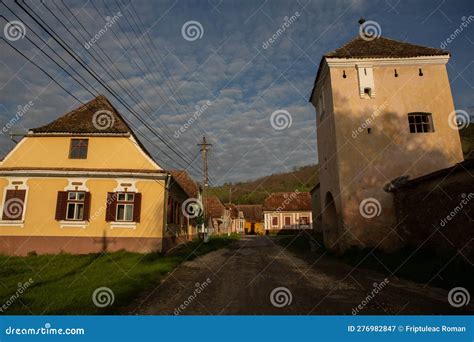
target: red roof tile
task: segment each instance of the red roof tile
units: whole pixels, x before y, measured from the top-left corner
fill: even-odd
[[[198,194],[198,187],[186,171],[182,170],[170,170],[172,171],[168,171],[171,175],[173,179],[185,192],[189,197],[193,198],[197,198]]]
[[[311,196],[309,192],[280,192],[276,193],[273,193],[265,199],[263,207],[263,211],[308,211],[312,210],[311,205]]]
[[[207,197],[204,201],[204,206],[206,209],[207,215],[213,218],[219,218],[223,216],[224,214],[225,208],[224,206],[218,198],[214,196],[210,196],[212,197]]]
[[[244,215],[245,220],[251,222],[259,222],[263,221],[263,206],[261,205],[237,205],[238,209],[242,211]]]
[[[35,133],[74,133],[83,134],[87,133],[118,134],[122,134],[131,133],[131,130],[123,118],[108,100],[105,96],[101,95],[69,112],[46,125],[36,128],[30,130]]]
[[[325,57],[330,58],[402,58],[426,56],[449,55],[449,52],[444,50],[428,47],[413,44],[383,37],[376,38],[372,40],[366,40],[358,36],[341,47],[326,54]]]

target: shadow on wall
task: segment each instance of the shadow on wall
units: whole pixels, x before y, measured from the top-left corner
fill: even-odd
[[[378,247],[388,251],[397,249],[406,243],[405,238],[396,229],[397,223],[393,195],[384,191],[384,185],[404,174],[414,178],[451,166],[462,160],[457,129],[454,129],[447,125],[447,118],[433,117],[434,132],[420,133],[410,133],[408,114],[390,110],[385,103],[377,105],[369,105],[358,111],[338,111],[335,118],[337,123],[339,177],[341,187],[342,213],[337,213],[342,220],[343,231],[349,230],[349,234],[344,234],[345,246]],[[339,107],[352,108],[344,96],[338,94],[339,100],[347,102]],[[364,201],[371,202],[371,206],[363,207]],[[421,208],[413,207],[415,212]],[[331,202],[325,201],[326,206]]]

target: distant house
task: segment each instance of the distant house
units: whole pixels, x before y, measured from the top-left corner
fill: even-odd
[[[245,221],[244,226],[244,230],[245,234],[264,234],[263,217],[263,205],[237,205],[238,209],[243,212],[244,220]]]
[[[167,223],[165,233],[166,241],[172,245],[178,243],[197,237],[196,217],[194,217],[193,213],[186,214],[186,209],[182,207],[186,200],[192,199],[191,203],[197,203],[193,200],[200,198],[200,189],[185,170],[173,170],[168,172],[172,177],[168,185],[169,191],[167,203]]]
[[[230,212],[219,199],[215,196],[208,196],[203,201],[204,206],[206,209],[206,214],[208,222],[208,226],[213,229],[212,233],[220,234],[228,231],[228,229],[231,229],[231,225],[232,221],[230,216]]]
[[[264,223],[265,231],[288,229],[308,229],[312,227],[312,218],[311,197],[309,192],[279,192],[272,194],[265,199],[263,207]]]
[[[0,163],[0,202],[2,206],[2,217],[0,223],[0,253],[12,255],[24,255],[34,251],[39,254],[64,252],[73,253],[90,253],[104,250],[115,251],[123,249],[135,252],[161,251],[176,242],[176,237],[189,238],[196,234],[194,229],[184,215],[181,206],[194,192],[180,178],[165,170],[155,161],[120,114],[104,96],[100,96],[42,127],[31,129]],[[172,224],[177,226],[169,232],[167,227]]]
[[[243,212],[240,210],[236,204],[228,203],[225,205],[227,210],[230,215],[231,221],[231,232],[236,233],[243,233],[244,229],[245,221]]]

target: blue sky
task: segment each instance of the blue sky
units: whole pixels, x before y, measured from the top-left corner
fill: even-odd
[[[45,2],[76,36],[92,37],[104,26],[107,16],[122,15],[93,45],[96,52],[79,45],[39,2],[26,1],[36,7],[36,13],[54,28],[92,68],[100,69],[86,51],[99,54],[98,46],[105,52],[124,77],[109,66],[120,83],[131,92],[133,87],[140,94],[137,105],[122,92],[117,92],[138,111],[144,107],[150,117],[146,120],[171,139],[191,158],[198,153],[197,142],[204,134],[213,145],[209,157],[211,180],[213,184],[251,179],[277,172],[289,171],[296,166],[317,163],[315,112],[308,100],[321,57],[325,52],[333,50],[358,35],[359,17],[378,22],[383,36],[426,46],[438,47],[463,23],[463,18],[474,14],[474,1],[457,1],[303,1],[138,1],[107,1],[66,1],[66,5],[89,31],[85,33],[60,2],[56,6],[50,1]],[[14,145],[9,138],[9,132],[22,132],[49,122],[80,104],[33,66],[27,62],[2,41],[0,56],[0,125],[4,127],[15,115],[17,108],[32,101],[33,105],[13,126],[0,135],[0,153],[4,154]],[[448,68],[456,108],[473,112],[474,104],[474,20],[445,48],[453,53]],[[53,75],[64,87],[84,102],[93,97],[42,55],[25,38],[10,42]],[[273,129],[270,118],[276,110],[284,110],[291,114],[291,126],[282,130]],[[191,41],[182,36],[183,24],[196,20],[202,27],[200,38]],[[94,89],[108,97],[127,119],[138,125],[143,133],[151,138],[150,132],[139,123],[106,91],[98,85]],[[167,168],[181,168],[175,160],[170,160],[160,151],[166,147],[148,146],[152,154]],[[44,38],[49,38],[11,1],[7,1],[8,6],[27,24]],[[178,138],[172,135],[194,115],[196,106],[208,106]],[[264,48],[264,44],[293,15],[292,22],[275,41]],[[9,20],[17,19],[1,4],[0,13]],[[51,45],[70,61],[65,53],[52,41]],[[27,28],[26,35],[32,39],[36,38]],[[152,42],[140,33],[149,32]],[[157,68],[155,62],[159,59],[164,68]],[[81,70],[76,62],[69,67]],[[6,23],[1,19],[2,33]],[[114,84],[104,73],[108,84]],[[193,167],[201,166],[199,158]],[[190,169],[194,177],[198,173]],[[176,100],[168,98],[175,94]],[[61,8],[67,18],[62,17]]]

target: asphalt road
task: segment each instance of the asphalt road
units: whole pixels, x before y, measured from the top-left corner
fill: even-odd
[[[312,264],[305,261],[278,245],[275,237],[258,236],[244,238],[228,247],[205,255],[184,263],[164,278],[161,284],[152,291],[145,293],[131,305],[127,313],[134,314],[236,315],[271,314],[318,314],[387,314],[391,315],[428,314],[474,314],[473,303],[460,309],[452,307],[448,302],[448,290],[432,287],[393,277],[387,278],[382,274],[371,270],[354,268],[323,252]]]

